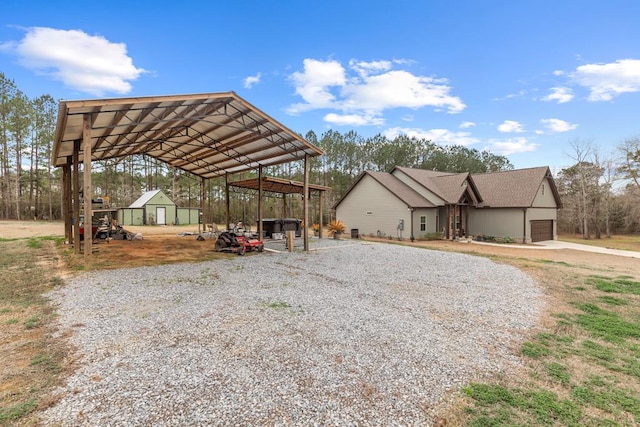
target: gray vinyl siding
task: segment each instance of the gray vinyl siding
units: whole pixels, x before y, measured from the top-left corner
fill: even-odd
[[[358,184],[356,191],[351,191],[341,202],[336,209],[336,218],[344,222],[347,228],[347,234],[352,229],[358,229],[360,234],[367,235],[373,235],[382,234],[386,236],[398,237],[397,227],[400,219],[404,219],[405,227],[402,236],[408,238],[410,234],[410,212],[406,204],[391,193],[370,176],[365,175]],[[414,219],[414,228],[416,221],[417,215]]]
[[[488,209],[471,209],[469,216],[469,228],[468,233],[472,235],[485,235],[497,237],[510,237],[518,241],[522,241],[525,230],[523,209],[519,208],[490,208]]]
[[[542,182],[538,190],[533,203],[532,206],[536,208],[540,207],[543,208],[557,208],[556,203],[547,178],[545,178]]]

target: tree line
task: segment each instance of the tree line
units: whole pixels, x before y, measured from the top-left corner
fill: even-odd
[[[62,219],[61,169],[52,166],[52,152],[58,104],[47,94],[31,100],[8,78],[0,72],[0,219]],[[365,171],[388,171],[398,166],[453,172],[487,173],[514,169],[507,157],[458,145],[442,146],[428,140],[399,136],[391,139],[380,134],[366,138],[353,131],[342,133],[330,130],[318,135],[311,130],[304,136],[306,140],[324,150],[325,154],[310,160],[310,182],[332,188],[323,199],[323,223],[330,218],[332,206],[343,196],[358,175]],[[576,165],[558,172],[556,179],[564,205],[559,216],[560,231],[580,233],[585,236],[638,231],[640,207],[639,193],[640,141],[632,138],[619,146],[620,159],[604,161],[598,157],[596,148],[586,143],[574,143]],[[95,162],[92,166],[92,181],[95,197],[102,197],[108,207],[127,207],[145,191],[161,189],[179,206],[200,207],[200,179],[145,155],[135,155]],[[226,213],[224,177],[206,181],[204,218],[208,222],[225,223]],[[254,225],[257,218],[257,199],[253,191],[234,188],[231,198],[231,219]],[[284,204],[281,195],[265,196],[264,217],[300,216],[302,202],[300,197],[289,197]],[[264,175],[302,181],[304,165],[301,161],[265,168]],[[318,222],[318,198],[310,200],[312,222]],[[255,177],[255,173],[248,172],[232,176],[231,181]]]

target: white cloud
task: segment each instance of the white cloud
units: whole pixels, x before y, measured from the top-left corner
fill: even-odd
[[[489,145],[488,150],[493,153],[504,156],[517,153],[528,152],[536,151],[538,144],[528,142],[527,138],[521,137],[516,137],[505,140],[489,140]]]
[[[498,126],[497,130],[502,133],[519,133],[524,132],[523,125],[516,121],[506,120],[503,123]]]
[[[415,75],[405,70],[393,70],[393,66],[407,64],[405,60],[365,62],[352,60],[349,64],[351,73],[335,60],[320,61],[313,59],[304,59],[304,71],[292,73],[291,79],[296,89],[296,93],[301,96],[304,102],[290,106],[288,112],[294,114],[315,109],[334,109],[346,114],[353,114],[363,116],[380,116],[386,109],[405,108],[417,109],[425,107],[433,107],[443,109],[450,113],[457,113],[465,109],[466,105],[458,98],[449,94],[451,88],[444,79]]]
[[[426,130],[415,128],[402,128],[396,127],[394,128],[390,128],[383,132],[383,135],[390,139],[393,139],[400,135],[405,135],[409,137],[414,137],[418,139],[424,139],[429,140],[440,145],[458,145],[467,146],[479,142],[479,140],[470,136],[470,133],[466,132],[452,132],[446,129],[436,129]]]
[[[345,70],[339,62],[331,60],[325,62],[307,58],[303,62],[304,68],[304,72],[295,72],[290,76],[296,88],[296,94],[300,95],[305,102],[291,106],[288,111],[293,114],[320,108],[335,108],[336,99],[329,89],[332,87],[343,87],[346,83],[346,77]]]
[[[96,96],[102,96],[106,93],[126,94],[132,90],[131,82],[147,71],[133,65],[132,58],[127,55],[127,49],[125,43],[114,43],[101,36],[87,34],[80,30],[62,30],[44,27],[32,27],[26,29],[26,34],[21,41],[3,44],[2,49],[17,55],[21,64],[28,68],[62,82],[69,87]]]
[[[563,120],[552,118],[548,119],[543,119],[540,121],[546,129],[552,132],[557,133],[565,132],[576,129],[579,126],[576,124],[572,124]]]
[[[261,73],[258,72],[255,76],[249,76],[245,78],[244,83],[244,88],[250,89],[252,86],[259,83],[261,78]]]
[[[461,123],[459,127],[462,129],[466,129],[472,127],[476,125],[476,123],[470,121],[466,121],[462,123]]]
[[[351,114],[347,114],[341,115],[333,113],[330,113],[324,116],[324,120],[328,123],[343,126],[345,126],[383,125],[385,120],[380,117],[368,115]]]
[[[588,99],[591,101],[609,101],[614,97],[624,93],[631,93],[640,91],[640,60],[632,59],[623,59],[612,63],[600,64],[588,64],[577,67],[575,71],[570,74],[573,81],[580,85],[589,89],[590,93]]]
[[[393,65],[391,61],[376,61],[370,62],[358,61],[351,59],[349,63],[350,68],[357,72],[363,78],[371,74],[373,74],[387,71],[391,69]]]
[[[569,88],[565,87],[554,87],[550,89],[551,93],[545,97],[542,98],[543,101],[557,101],[558,104],[565,103],[571,101],[574,97],[573,91]]]

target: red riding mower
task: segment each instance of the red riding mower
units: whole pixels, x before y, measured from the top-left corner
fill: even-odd
[[[249,233],[242,233],[236,227],[233,231],[223,231],[218,237],[215,243],[215,250],[218,252],[229,252],[236,253],[239,255],[243,255],[247,252],[256,251],[261,253],[264,249],[264,243],[258,239],[256,235]]]

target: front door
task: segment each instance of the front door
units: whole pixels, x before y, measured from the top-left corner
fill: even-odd
[[[166,207],[156,207],[156,212],[157,224],[160,225],[166,225]]]

